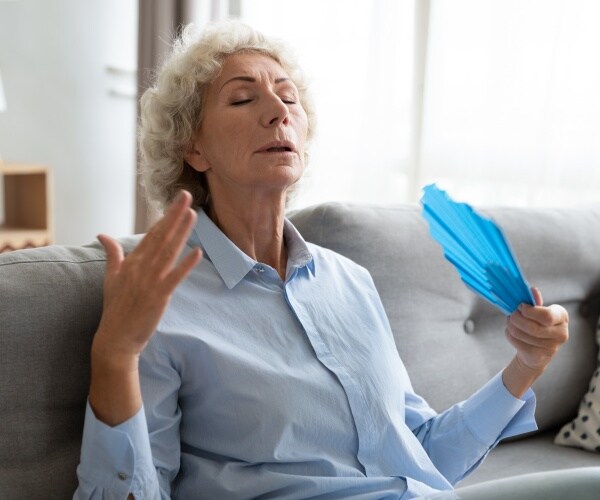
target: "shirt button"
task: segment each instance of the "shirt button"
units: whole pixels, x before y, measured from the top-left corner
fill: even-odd
[[[264,268],[263,266],[258,266],[257,268],[257,272],[262,273],[263,273],[265,269]]]
[[[128,477],[125,473],[121,472],[120,471],[117,475],[118,479],[123,481],[128,479]]]

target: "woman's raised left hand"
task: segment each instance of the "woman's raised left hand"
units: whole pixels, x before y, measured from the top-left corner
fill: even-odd
[[[503,382],[513,395],[520,397],[543,372],[561,347],[568,340],[569,334],[568,328],[569,318],[568,313],[564,307],[557,305],[543,306],[543,301],[541,293],[537,288],[532,288],[535,301],[535,305],[523,304],[508,318],[507,326],[505,331],[507,339],[516,350],[516,355],[504,371],[503,376]]]

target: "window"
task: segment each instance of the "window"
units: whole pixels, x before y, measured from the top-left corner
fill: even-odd
[[[595,63],[600,42],[600,3],[590,0],[453,0],[370,0],[240,0],[240,17],[265,33],[283,38],[295,47],[302,64],[311,78],[319,118],[317,138],[313,147],[306,185],[295,201],[296,207],[331,200],[365,203],[397,203],[418,201],[420,186],[436,181],[456,198],[478,205],[570,205],[600,201],[600,65]],[[422,104],[419,83],[419,62],[424,69]]]

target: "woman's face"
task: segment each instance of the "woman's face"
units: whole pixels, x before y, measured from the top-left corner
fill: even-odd
[[[186,156],[186,160],[193,168],[206,174],[212,198],[224,193],[231,195],[245,190],[252,193],[273,192],[282,194],[301,177],[304,169],[304,151],[308,125],[307,116],[299,101],[298,90],[282,67],[273,59],[265,55],[250,52],[230,55],[224,61],[221,73],[208,87],[204,97],[203,115],[200,126],[194,138],[192,152]]]

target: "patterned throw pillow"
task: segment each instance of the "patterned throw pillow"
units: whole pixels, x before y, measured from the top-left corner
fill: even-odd
[[[555,443],[561,445],[583,448],[591,451],[600,452],[600,350],[599,352],[598,365],[591,379],[589,389],[581,401],[577,417],[562,428],[555,438]],[[596,332],[596,339],[600,347],[600,320]]]

